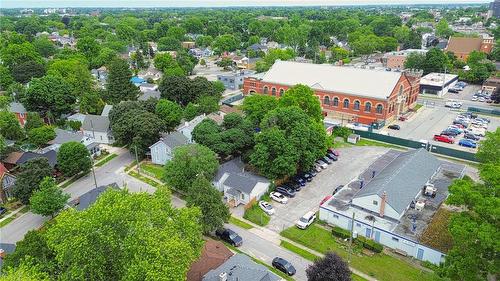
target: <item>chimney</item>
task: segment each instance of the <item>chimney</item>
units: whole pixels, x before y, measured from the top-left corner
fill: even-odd
[[[381,217],[384,217],[385,208],[387,197],[387,195],[385,191],[384,191],[382,196],[381,199],[380,205],[379,214]]]
[[[223,272],[219,274],[219,281],[227,281],[227,273],[225,272]]]

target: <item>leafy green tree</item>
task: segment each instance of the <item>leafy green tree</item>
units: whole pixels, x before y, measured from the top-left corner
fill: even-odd
[[[213,151],[217,152],[217,149],[213,149],[220,145],[222,141],[220,135],[222,129],[216,122],[211,119],[205,119],[194,127],[192,134],[193,140],[197,143],[205,146],[212,149]]]
[[[30,60],[17,64],[12,67],[12,75],[15,81],[24,84],[29,82],[33,78],[38,78],[44,76],[46,71],[44,64],[31,60]]]
[[[49,117],[52,116],[58,117],[62,114],[71,112],[76,99],[75,95],[73,94],[73,90],[70,84],[60,77],[48,75],[41,78],[36,78],[32,80],[25,96],[25,105],[29,111],[34,111],[38,112],[43,116]]]
[[[334,63],[340,60],[343,60],[349,57],[350,53],[349,51],[343,48],[336,46],[331,48],[331,53],[330,62],[333,63]]]
[[[295,174],[297,170],[296,165],[298,159],[298,155],[294,150],[293,146],[287,139],[284,132],[276,128],[273,128],[268,130],[263,131],[255,136],[255,144],[253,152],[250,157],[250,163],[258,169],[261,174],[271,179],[278,179]]]
[[[44,62],[41,56],[36,50],[32,44],[28,42],[18,44],[9,44],[4,48],[0,52],[0,57],[3,63],[3,65],[8,67],[11,71],[13,67],[27,61],[34,61],[41,64]]]
[[[56,136],[55,129],[51,126],[45,125],[40,127],[34,128],[28,131],[28,140],[33,144],[39,147],[40,147],[47,144],[50,140],[53,140]]]
[[[263,95],[252,95],[245,98],[243,102],[242,108],[245,113],[247,117],[254,125],[258,126],[266,114],[270,111],[278,107],[278,101],[275,97]]]
[[[185,75],[183,70],[177,62],[170,54],[166,53],[163,54],[157,54],[154,59],[154,66],[158,69],[164,72],[166,75],[171,76],[181,76]]]
[[[56,252],[56,260],[62,267],[59,278],[69,280],[183,280],[191,264],[199,257],[203,243],[200,211],[195,208],[184,208],[176,209],[171,206],[171,196],[167,188],[160,188],[152,195],[145,193],[130,193],[124,190],[109,190],[101,194],[96,202],[82,213],[71,208],[59,214],[55,223],[47,229],[48,246]]]
[[[201,221],[203,228],[203,232],[207,234],[223,227],[224,223],[228,221],[230,217],[230,213],[227,205],[223,202],[220,194],[211,183],[211,182],[202,176],[198,176],[192,183],[187,198],[187,207],[197,207],[201,210],[202,216]]]
[[[84,55],[93,67],[95,58],[97,58],[100,52],[100,48],[101,48],[99,44],[94,38],[90,37],[83,37],[85,38],[80,38],[77,42],[76,46],[78,50],[79,51],[84,54]]]
[[[240,45],[239,39],[234,36],[235,35],[229,34],[225,34],[223,35],[217,36],[212,43],[212,47],[213,47],[215,52],[219,54],[236,50]]]
[[[175,51],[180,49],[181,47],[181,42],[180,40],[173,37],[163,37],[158,40],[158,50],[161,51]]]
[[[95,114],[99,115],[102,111],[105,105],[105,103],[102,98],[101,95],[101,91],[92,90],[83,94],[80,99],[80,103],[79,108],[80,108],[80,112],[85,114]]]
[[[272,49],[266,55],[263,59],[263,60],[257,62],[256,64],[256,68],[257,72],[263,72],[269,70],[269,68],[273,65],[275,61],[279,59],[284,61],[289,60],[295,58],[295,52],[291,49],[284,49],[286,50],[278,49]]]
[[[168,132],[172,131],[179,125],[183,115],[183,111],[181,106],[169,100],[164,99],[160,99],[156,106],[156,114],[164,123],[164,131]]]
[[[48,159],[44,158],[35,158],[28,161],[20,166],[20,171],[17,175],[15,184],[13,190],[13,196],[18,199],[24,204],[28,204],[31,196],[39,187],[40,182],[46,177],[52,176],[52,169],[49,164]]]
[[[279,101],[279,106],[282,107],[296,106],[300,108],[315,121],[319,121],[323,120],[323,116],[321,107],[320,102],[315,95],[313,90],[310,87],[300,84],[290,88],[286,91],[284,95]]]
[[[0,276],[0,281],[17,281],[21,280],[26,281],[50,281],[49,276],[45,273],[40,271],[38,266],[33,266],[29,261],[22,264],[18,267],[14,268],[6,268],[5,273]]]
[[[416,53],[418,52],[413,52],[408,55],[404,65],[406,69],[422,69],[426,57],[424,54]]]
[[[177,55],[176,59],[179,65],[183,70],[185,75],[189,75],[193,74],[193,70],[198,61],[195,57],[188,53],[184,50],[182,50],[177,53]]]
[[[100,49],[99,54],[95,59],[94,62],[94,67],[100,67],[104,65],[107,65],[113,61],[117,56],[117,51],[108,47],[104,47]]]
[[[0,110],[8,110],[11,101],[11,97],[6,95],[2,95],[1,97],[0,95]]]
[[[167,76],[160,82],[159,89],[162,97],[178,103],[183,106],[187,106],[191,102],[196,102],[197,99],[202,96],[211,96],[220,98],[220,90],[215,83],[209,81],[203,77],[197,77],[193,79],[183,76]]]
[[[177,26],[171,26],[167,31],[167,35],[165,36],[174,38],[180,41],[184,40],[184,38],[186,31],[183,27]]]
[[[63,193],[62,189],[58,187],[54,179],[50,177],[45,177],[41,182],[38,190],[34,192],[30,199],[30,206],[33,213],[45,216],[49,216],[54,217],[55,214],[61,210],[62,210],[70,196],[69,194]]]
[[[205,146],[197,144],[191,144],[183,146],[177,147],[174,151],[172,159],[166,163],[165,167],[164,180],[167,184],[183,192],[188,192],[194,181],[198,176],[202,176],[206,178],[212,178],[215,174],[219,165],[215,153]]]
[[[133,61],[135,65],[138,69],[143,69],[147,67],[147,64],[144,58],[143,54],[141,50],[137,50],[133,55]]]
[[[36,38],[33,42],[33,44],[38,53],[44,57],[48,58],[49,57],[55,54],[57,50],[53,43],[46,37],[41,36],[43,37]]]
[[[443,18],[436,24],[435,30],[435,34],[439,37],[446,38],[450,37],[454,33],[452,29],[450,28],[447,20]]]
[[[2,65],[0,65],[0,90],[7,90],[10,85],[14,82],[14,78],[13,78],[11,73],[10,70],[6,67]]]
[[[89,172],[92,166],[91,156],[89,152],[86,147],[82,143],[76,142],[68,142],[63,144],[62,144],[58,151],[57,156],[58,166],[61,171],[65,176],[70,177],[79,173],[85,174]]]
[[[121,59],[116,59],[111,62],[108,68],[109,72],[106,85],[106,99],[109,103],[116,104],[122,101],[127,100],[136,100],[140,92],[138,88],[131,82],[132,74],[130,70],[127,62]]]
[[[82,97],[86,93],[91,91],[93,86],[92,76],[91,75],[87,68],[87,62],[79,59],[73,58],[75,59],[57,59],[52,61],[48,67],[47,74],[60,77],[72,86],[72,91],[75,96]]]
[[[28,132],[35,128],[38,128],[44,126],[45,124],[43,120],[37,112],[29,112],[27,115],[27,119],[24,129]]]
[[[196,101],[196,102],[198,106],[198,110],[199,114],[210,114],[210,113],[218,111],[220,107],[219,104],[219,97],[217,96],[210,96],[204,95],[199,97]]]
[[[183,116],[186,121],[190,121],[200,114],[199,113],[198,105],[190,102],[187,105],[184,109]]]
[[[0,134],[4,136],[5,138],[13,140],[18,140],[24,137],[24,133],[14,113],[13,113],[1,110],[3,111],[0,111]]]
[[[196,46],[203,48],[208,47],[212,44],[213,40],[213,37],[209,35],[205,35],[207,36],[200,36],[196,38]]]

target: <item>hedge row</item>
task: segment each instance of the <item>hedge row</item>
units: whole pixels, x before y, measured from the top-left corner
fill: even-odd
[[[375,241],[374,240],[368,239],[362,236],[358,236],[354,242],[358,243],[363,246],[363,247],[376,253],[381,253],[383,250],[383,246]],[[338,237],[342,239],[348,239],[350,236],[350,231],[344,229],[336,226],[332,228],[332,235]]]

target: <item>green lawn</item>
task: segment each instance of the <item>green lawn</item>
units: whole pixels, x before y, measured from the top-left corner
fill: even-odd
[[[238,226],[244,229],[249,229],[253,228],[253,226],[247,223],[232,216],[231,216],[229,220],[229,224],[230,223],[234,225]]]
[[[164,171],[163,166],[147,163],[142,163],[140,166],[142,171],[144,171],[150,175],[158,179],[158,180],[162,180]]]
[[[417,111],[422,107],[424,106],[422,104],[418,104],[416,105],[415,105],[414,109],[413,107],[414,111]]]
[[[95,164],[95,166],[100,167],[104,165],[119,155],[115,154],[110,154],[110,155],[100,161]]]
[[[0,222],[0,228],[1,228],[13,221],[16,217],[15,215],[14,215],[10,217],[5,219],[4,220]]]
[[[244,218],[258,225],[263,226],[267,225],[268,224],[270,220],[270,216],[265,213],[258,205],[259,204],[254,204],[252,207],[246,210],[245,211],[243,218]]]
[[[282,240],[280,244],[281,247],[285,248],[310,261],[314,261],[319,257],[314,254],[313,254],[308,251],[296,246],[296,245],[293,244]]]
[[[154,187],[158,188],[164,186],[156,181],[139,174],[137,172],[133,171],[129,171],[128,174],[133,177],[137,178],[137,179],[146,183]]]
[[[382,281],[388,280],[431,281],[439,280],[436,275],[418,269],[405,262],[382,253],[369,256],[363,255],[359,253],[354,253],[351,259],[351,266],[370,276],[372,276]],[[305,230],[301,230],[295,227],[288,228],[281,232],[281,235],[318,252],[325,253],[328,251],[333,251],[346,260],[348,256],[347,247],[341,244],[332,236],[330,232],[314,224]]]

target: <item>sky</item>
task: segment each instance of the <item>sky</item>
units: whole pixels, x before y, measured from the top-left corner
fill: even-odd
[[[0,0],[0,8],[36,8],[59,7],[217,7],[240,6],[310,6],[333,5],[361,5],[394,4],[437,4],[460,3],[472,3],[476,4],[492,2],[487,0],[232,0],[234,1],[226,0],[42,0]]]

